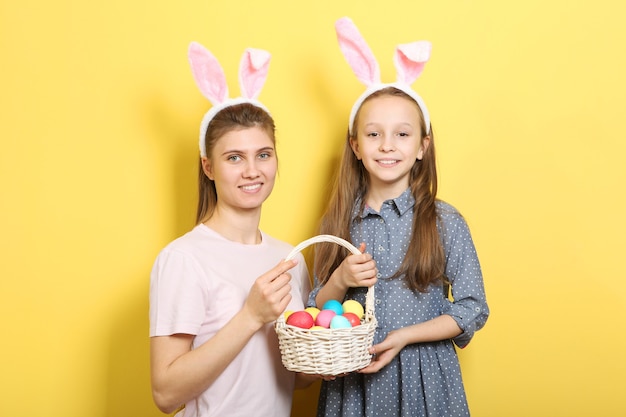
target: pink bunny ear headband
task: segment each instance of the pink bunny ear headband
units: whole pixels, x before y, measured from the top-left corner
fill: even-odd
[[[201,92],[214,106],[204,115],[200,129],[199,145],[201,157],[207,157],[205,141],[206,133],[209,123],[218,112],[227,107],[243,103],[251,103],[269,113],[268,109],[256,99],[266,80],[271,55],[266,51],[258,49],[249,48],[245,50],[240,62],[239,73],[239,80],[242,96],[237,98],[229,98],[228,88],[223,70],[216,58],[205,48],[198,43],[192,42],[189,47],[188,56],[194,79]]]
[[[426,134],[430,134],[430,116],[423,99],[411,88],[411,84],[419,77],[426,63],[430,59],[431,44],[427,41],[419,41],[411,43],[398,45],[395,50],[394,61],[397,73],[397,82],[387,84],[381,82],[380,71],[378,63],[371,50],[351,19],[347,17],[343,17],[336,22],[335,27],[341,51],[359,80],[366,85],[367,89],[355,102],[351,111],[349,123],[349,131],[352,135],[355,116],[365,99],[375,92],[388,87],[394,87],[402,91],[414,99],[422,111],[426,128]]]

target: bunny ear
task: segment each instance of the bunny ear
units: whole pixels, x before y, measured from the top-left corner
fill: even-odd
[[[198,43],[192,42],[189,47],[188,56],[194,78],[198,87],[203,95],[210,100],[213,105],[219,104],[225,101],[228,97],[228,88],[223,69],[217,60],[208,50]]]
[[[340,48],[342,52],[358,79],[367,86],[380,83],[380,71],[378,63],[371,50],[350,18],[345,17],[339,19],[335,25]]]
[[[397,72],[397,82],[411,85],[420,75],[424,68],[425,64],[430,59],[431,43],[427,41],[419,41],[411,43],[398,45],[395,52],[394,58],[394,62]]]
[[[249,99],[256,99],[266,80],[268,72],[269,64],[271,57],[270,53],[264,50],[251,48],[247,48],[244,53],[240,62],[239,79],[242,96]]]

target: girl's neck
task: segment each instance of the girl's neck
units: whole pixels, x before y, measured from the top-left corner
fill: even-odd
[[[225,210],[220,210],[218,206],[211,217],[203,223],[204,224],[230,241],[252,245],[261,243],[261,234],[259,228],[261,209],[248,212],[237,212]]]
[[[399,197],[408,187],[408,185],[400,187],[391,187],[384,185],[374,186],[371,184],[366,194],[365,199],[366,204],[378,212],[381,210],[382,205],[385,201]]]

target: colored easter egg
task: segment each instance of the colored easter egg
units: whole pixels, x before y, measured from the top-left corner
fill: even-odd
[[[318,308],[314,307],[308,307],[304,310],[307,311],[312,316],[314,320],[315,320],[320,311]]]
[[[290,315],[295,311],[292,310],[286,310],[283,314],[285,321],[287,320]]]
[[[325,302],[322,308],[322,310],[331,310],[335,311],[336,314],[339,315],[343,314],[343,308],[341,302],[332,299]]]
[[[361,323],[360,318],[355,314],[350,312],[346,312],[342,315],[347,318],[351,325],[351,327],[355,327],[360,325]]]
[[[334,315],[330,323],[330,328],[333,329],[349,328],[352,327],[350,321],[345,316],[341,315]]]
[[[356,314],[359,318],[359,319],[363,318],[364,314],[364,309],[363,307],[358,301],[354,300],[346,300],[342,305],[344,312],[348,312]]]
[[[315,321],[315,325],[321,326],[326,328],[330,328],[330,323],[332,319],[336,314],[334,310],[323,310],[319,312]]]
[[[288,316],[286,323],[289,325],[301,328],[308,329],[314,325],[314,321],[312,317],[308,312],[304,311],[297,311]]]

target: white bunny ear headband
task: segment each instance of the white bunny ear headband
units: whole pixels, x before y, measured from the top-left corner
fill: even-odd
[[[426,63],[430,59],[431,44],[427,41],[420,41],[398,45],[395,50],[394,61],[397,73],[397,82],[386,84],[381,82],[379,65],[371,50],[351,19],[347,17],[343,17],[336,22],[335,27],[341,51],[359,80],[366,85],[367,89],[357,100],[354,104],[350,115],[349,126],[349,131],[352,136],[355,115],[365,99],[375,92],[388,87],[394,87],[402,91],[414,99],[422,111],[426,128],[426,134],[430,134],[430,116],[423,99],[411,88],[411,84],[419,77]]]
[[[214,106],[204,115],[200,129],[199,145],[201,157],[206,157],[206,150],[205,139],[208,126],[213,117],[221,110],[227,107],[243,103],[250,103],[262,109],[270,114],[266,107],[256,99],[266,80],[271,55],[266,51],[258,49],[249,48],[245,50],[240,62],[239,73],[239,82],[242,95],[237,98],[229,98],[228,89],[224,72],[218,61],[208,50],[198,43],[192,42],[189,47],[188,56],[194,79],[201,92]]]

